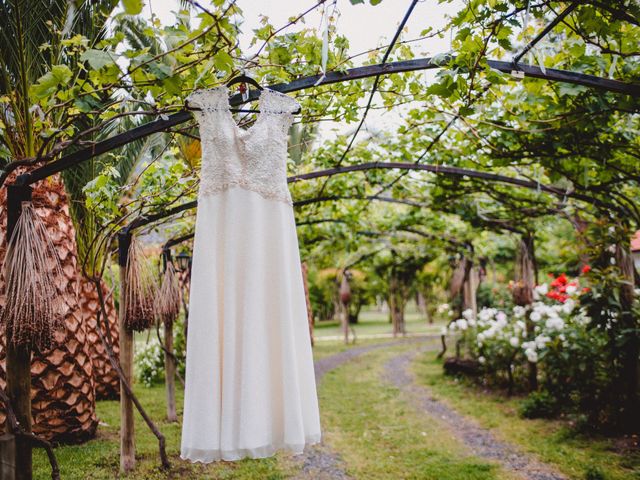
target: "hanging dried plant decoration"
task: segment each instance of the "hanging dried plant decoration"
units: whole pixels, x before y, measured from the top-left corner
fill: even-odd
[[[141,247],[135,237],[132,237],[129,247],[125,273],[125,282],[123,296],[124,316],[125,324],[129,330],[136,331],[142,331],[152,326],[154,318],[154,310],[155,284],[153,275],[148,261],[143,252]]]
[[[5,307],[0,316],[0,322],[5,329],[9,340],[14,346],[27,346],[43,351],[52,348],[55,344],[54,334],[63,329],[64,307],[63,297],[56,286],[64,278],[60,262],[55,247],[47,233],[45,224],[36,212],[31,202],[22,202],[22,210],[7,248],[4,267],[6,300]]]
[[[180,287],[178,277],[172,262],[168,261],[161,283],[155,304],[156,308],[156,314],[159,321],[163,322],[165,327],[170,329],[177,318],[180,312],[182,300]]]

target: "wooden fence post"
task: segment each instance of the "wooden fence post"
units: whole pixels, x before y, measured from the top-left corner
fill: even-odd
[[[173,322],[164,322],[164,349],[165,382],[167,415],[168,422],[177,422],[178,420],[176,409],[176,402],[175,381],[177,364],[173,349],[174,338],[173,329]],[[172,260],[171,249],[166,247],[162,250],[162,265],[165,272]]]
[[[164,330],[164,337],[165,349],[164,353],[165,363],[165,383],[166,391],[167,413],[167,420],[170,422],[177,422],[178,420],[176,409],[176,392],[175,388],[176,366],[175,360],[172,355],[174,338],[173,333],[173,324],[170,326],[165,325]]]
[[[6,391],[20,427],[26,432],[32,432],[31,397],[31,348],[27,346],[14,346],[7,333],[6,344]],[[7,244],[11,241],[11,237],[22,211],[22,202],[31,200],[32,189],[28,186],[14,185],[7,185]],[[29,440],[24,437],[16,437],[15,442],[15,452],[16,480],[32,480],[32,447]]]
[[[119,320],[119,347],[120,365],[124,378],[128,384],[132,386],[133,372],[133,332],[129,330],[125,324],[125,312],[123,299],[126,286],[126,267],[129,247],[131,242],[131,233],[121,231],[118,235],[119,249],[120,289]],[[120,471],[129,472],[135,468],[135,443],[133,403],[121,381],[120,396]]]

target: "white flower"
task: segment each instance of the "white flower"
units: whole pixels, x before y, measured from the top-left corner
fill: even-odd
[[[481,364],[485,364],[486,362],[486,358],[483,356],[479,356],[478,358],[478,362]]]
[[[464,319],[460,319],[456,321],[457,326],[460,330],[464,330],[463,331],[468,329],[468,322]]]
[[[574,300],[572,299],[568,299],[562,306],[562,311],[566,314],[568,315],[572,313],[574,309],[576,304]]]
[[[541,320],[541,314],[536,310],[535,310],[531,312],[530,316],[530,320],[534,322],[537,322]]]
[[[538,349],[541,349],[545,347],[547,343],[551,342],[551,338],[545,335],[538,335],[535,339],[535,343]]]
[[[526,349],[525,352],[526,357],[529,362],[536,363],[538,360],[538,355],[536,351],[531,349]]]
[[[515,318],[522,318],[525,314],[527,309],[521,306],[515,306],[513,309],[513,314]]]
[[[511,346],[515,348],[516,347],[518,347],[520,343],[518,338],[516,337],[511,337],[509,341]]]
[[[572,295],[577,291],[577,287],[574,285],[568,285],[566,288],[566,292],[568,295]]]
[[[444,304],[439,305],[437,309],[437,312],[440,313],[444,313],[450,310],[450,307],[448,303],[442,303]]]
[[[462,316],[466,319],[468,320],[473,318],[473,313],[472,309],[467,309],[462,312]]]
[[[494,314],[494,309],[487,308],[483,308],[478,314],[479,320],[486,322],[492,318]]]
[[[442,327],[440,333],[442,336],[446,336],[448,332],[446,327]]]
[[[548,292],[548,285],[546,284],[541,284],[543,285],[539,285],[534,288],[534,291],[540,295],[546,295]]]
[[[522,342],[522,348],[526,350],[528,349],[535,350],[536,346],[535,342],[532,341]]]
[[[550,317],[545,323],[545,327],[550,330],[555,330],[560,331],[564,328],[565,324],[563,320],[559,317]]]
[[[499,311],[496,315],[496,319],[499,324],[506,324],[507,320],[507,316],[503,311]]]

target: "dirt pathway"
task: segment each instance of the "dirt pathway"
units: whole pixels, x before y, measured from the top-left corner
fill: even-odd
[[[301,471],[295,476],[294,480],[312,479],[317,480],[349,480],[350,478],[344,470],[344,464],[338,454],[332,451],[325,443],[305,449],[305,453],[295,458],[301,465]],[[332,370],[341,366],[355,358],[371,351],[401,344],[424,342],[431,337],[426,335],[419,337],[405,338],[383,343],[354,347],[339,353],[322,358],[314,362],[316,382],[319,385],[325,374]],[[440,338],[436,336],[432,338]]]
[[[428,388],[418,384],[410,368],[412,359],[420,352],[413,351],[406,353],[402,353],[394,357],[385,364],[383,374],[383,380],[399,388],[406,397],[408,401],[420,411],[445,423],[458,438],[469,448],[471,453],[483,458],[496,461],[506,469],[514,472],[525,480],[566,480],[566,477],[558,473],[551,467],[520,451],[514,446],[499,440],[488,430],[481,427],[474,421],[461,415],[443,403],[433,398]]]

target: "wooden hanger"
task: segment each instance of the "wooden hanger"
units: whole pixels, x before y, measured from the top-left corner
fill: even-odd
[[[246,93],[246,84],[249,84],[253,86],[259,91],[264,91],[264,89],[255,79],[243,73],[234,77],[227,83],[227,87],[231,87],[233,85],[240,84],[240,90],[242,94]],[[236,113],[260,113],[260,110],[256,109],[251,109],[229,108],[230,111]],[[296,114],[300,114],[301,108],[291,113]],[[190,107],[186,106],[190,110],[201,110],[198,108]]]

